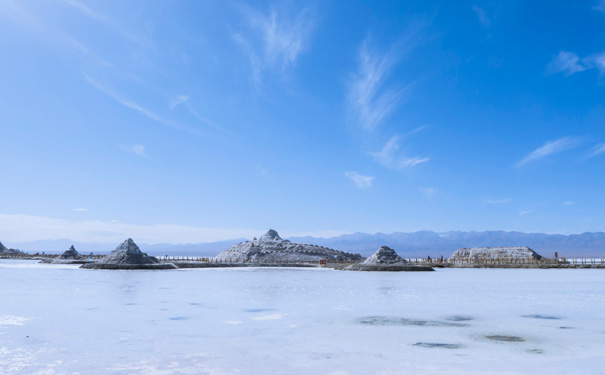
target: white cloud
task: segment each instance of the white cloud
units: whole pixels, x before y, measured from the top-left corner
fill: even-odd
[[[376,51],[371,48],[369,38],[363,41],[359,50],[357,71],[348,82],[348,104],[353,116],[362,127],[367,130],[372,130],[385,120],[397,105],[403,95],[410,87],[385,88],[385,84],[389,77],[392,69],[404,55],[410,51],[417,41],[420,28],[420,24],[413,24],[407,30],[399,42],[385,52]]]
[[[533,161],[538,160],[550,155],[561,152],[565,150],[573,148],[577,146],[578,142],[576,139],[569,137],[564,137],[559,139],[546,142],[543,146],[539,147],[517,163],[517,167],[521,167],[527,163]]]
[[[558,55],[552,59],[552,61],[547,65],[546,70],[546,74],[553,74],[561,72],[566,76],[572,75],[572,74],[586,70],[588,67],[583,64],[577,54],[570,52],[564,51],[560,51]]]
[[[594,157],[601,154],[605,153],[605,143],[599,143],[601,144],[597,144],[592,150],[587,157],[590,158],[590,157]]]
[[[475,13],[476,13],[481,24],[485,27],[491,26],[490,25],[490,20],[487,15],[484,9],[481,8],[477,6],[473,6],[472,8]]]
[[[146,156],[145,149],[143,145],[137,144],[130,147],[131,151],[140,156]]]
[[[169,108],[172,109],[173,109],[181,104],[182,104],[188,101],[189,100],[189,96],[187,95],[183,95],[181,94],[174,98],[169,104]]]
[[[487,201],[488,204],[503,204],[507,203],[512,202],[512,198],[508,198],[504,197],[502,198],[489,198]]]
[[[564,202],[563,205],[568,206],[574,205],[577,203],[573,201],[566,201],[568,202]]]
[[[85,208],[75,208],[74,211],[85,212],[89,210]]]
[[[519,212],[519,216],[523,216],[533,213],[533,211],[531,210],[524,210]]]
[[[264,14],[246,5],[241,5],[240,8],[245,17],[250,29],[257,38],[250,37],[250,33],[233,33],[232,37],[244,50],[249,58],[252,69],[253,80],[258,83],[261,78],[262,70],[271,69],[283,73],[295,65],[299,56],[308,46],[310,36],[314,27],[314,21],[309,8],[304,9],[293,16],[272,9],[268,14]]]
[[[422,187],[418,189],[425,197],[425,198],[429,199],[429,200],[433,198],[436,193],[438,189],[436,188],[426,187]]]
[[[605,0],[599,0],[593,7],[593,9],[597,11],[604,12],[605,14]]]
[[[368,188],[372,186],[374,177],[361,175],[356,172],[347,172],[343,175],[353,181],[359,189],[364,189]]]
[[[62,0],[62,2],[68,5],[94,20],[102,24],[124,38],[143,47],[150,48],[154,45],[150,38],[135,34],[126,28],[117,23],[112,19],[80,2],[75,0]]]
[[[597,53],[581,58],[575,53],[565,51],[561,51],[546,67],[546,74],[562,73],[566,76],[579,72],[591,69],[597,69],[601,74],[605,74],[605,52]]]
[[[430,161],[430,158],[417,156],[411,157],[403,157],[397,155],[400,148],[400,136],[393,136],[385,145],[382,150],[372,153],[371,154],[376,162],[388,168],[395,169],[402,169],[415,166]]]
[[[10,215],[0,214],[0,238],[5,239],[9,242],[20,242],[38,240],[54,240],[67,238],[79,242],[120,242],[129,237],[138,242],[150,244],[161,243],[190,243],[216,241],[243,237],[248,238],[259,235],[263,231],[237,228],[210,228],[163,224],[149,225],[127,224],[113,221],[76,221],[26,215]]]
[[[124,98],[86,75],[85,76],[86,81],[92,86],[96,88],[120,104],[126,107],[134,110],[140,113],[146,117],[154,121],[169,127],[181,130],[198,135],[204,134],[197,129],[187,127],[165,119],[156,113],[141,106],[131,100]]]

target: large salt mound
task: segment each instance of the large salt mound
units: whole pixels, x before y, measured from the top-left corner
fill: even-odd
[[[271,229],[259,238],[234,245],[228,249],[218,254],[215,259],[221,262],[242,262],[265,263],[287,263],[301,261],[333,260],[334,261],[359,260],[363,259],[361,255],[349,253],[315,245],[293,243],[280,237],[276,230]]]
[[[395,251],[387,246],[382,246],[371,256],[361,263],[348,266],[344,270],[363,271],[434,271],[433,268],[426,266],[419,266],[413,265],[399,256]]]
[[[175,269],[177,267],[170,263],[160,263],[155,257],[151,257],[141,251],[131,238],[129,238],[122,243],[112,252],[97,262],[90,263],[82,265],[82,268],[101,269]]]
[[[522,246],[520,247],[484,247],[462,248],[455,251],[449,259],[449,262],[467,262],[472,261],[479,262],[483,261],[500,260],[508,261],[524,259],[527,260],[540,260],[542,257],[527,246]]]
[[[0,255],[22,255],[25,253],[20,250],[16,249],[8,248],[5,246],[0,242]]]

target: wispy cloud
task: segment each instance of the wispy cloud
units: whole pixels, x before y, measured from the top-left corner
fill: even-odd
[[[430,158],[417,156],[411,157],[398,155],[400,147],[400,136],[393,136],[385,145],[382,150],[372,153],[371,154],[376,162],[387,168],[396,169],[403,169],[409,167],[413,167],[426,162],[430,161]]]
[[[553,74],[562,72],[566,77],[573,74],[588,69],[580,60],[577,54],[570,52],[564,51],[560,51],[558,55],[553,58],[551,62],[547,65],[545,74]]]
[[[576,147],[578,143],[577,139],[569,137],[564,137],[556,140],[552,140],[548,141],[542,146],[538,148],[517,163],[517,167],[521,167],[528,163],[532,161],[539,160],[550,155],[554,154]]]
[[[600,143],[593,147],[593,148],[589,154],[588,153],[587,158],[595,157],[596,156],[605,153],[605,143]]]
[[[174,109],[176,107],[188,101],[189,100],[189,96],[187,95],[181,95],[183,94],[179,95],[172,100],[170,101],[169,106],[170,109]]]
[[[425,198],[430,200],[433,199],[438,189],[437,188],[427,187],[421,187],[417,189],[425,196]]]
[[[134,145],[119,145],[118,147],[123,150],[130,153],[133,153],[141,157],[146,157],[147,155],[146,154],[144,145],[136,144]]]
[[[83,212],[85,212],[89,210],[85,208],[84,208],[75,208],[74,211]]]
[[[593,7],[593,9],[597,11],[604,12],[605,14],[605,0],[599,0]]]
[[[476,14],[477,15],[480,22],[484,27],[489,27],[491,22],[486,13],[485,10],[475,5],[475,6],[471,7]]]
[[[136,144],[132,146],[131,145],[130,150],[137,155],[142,156],[146,156],[145,149],[144,145]]]
[[[366,38],[362,43],[358,55],[358,70],[350,79],[348,83],[348,105],[353,116],[364,129],[371,130],[377,127],[394,110],[404,93],[410,89],[410,85],[401,87],[400,83],[394,87],[385,87],[393,68],[413,47],[417,42],[421,27],[420,23],[413,23],[407,30],[398,43],[385,52],[377,51],[370,46],[370,37]]]
[[[279,73],[284,73],[290,68],[296,65],[299,55],[308,47],[309,39],[314,27],[314,20],[310,8],[306,8],[294,15],[290,15],[272,8],[267,15],[246,5],[241,4],[240,8],[252,33],[233,33],[232,36],[235,41],[242,46],[249,58],[252,69],[253,80],[258,83],[261,79],[262,70],[270,69]]]
[[[122,105],[138,112],[150,119],[163,125],[198,135],[204,135],[198,129],[194,129],[189,127],[183,126],[172,121],[167,120],[154,112],[141,106],[129,99],[124,98],[88,76],[85,74],[85,78],[88,83]]]
[[[37,240],[51,240],[68,238],[80,242],[113,242],[118,243],[129,237],[140,243],[154,244],[159,243],[192,243],[225,240],[244,237],[251,238],[262,233],[262,229],[222,228],[197,227],[168,224],[157,224],[147,225],[123,223],[118,221],[104,221],[98,220],[78,221],[27,215],[16,215],[0,214],[0,238],[13,242],[17,242]]]
[[[95,20],[102,24],[109,29],[126,39],[143,47],[150,48],[153,44],[150,38],[148,38],[137,35],[119,24],[111,18],[98,11],[94,10],[88,6],[76,0],[62,0],[63,3],[68,5],[90,18]]]
[[[371,187],[373,183],[374,177],[370,176],[365,176],[360,174],[356,172],[347,172],[343,175],[348,178],[354,182],[359,189],[365,189]]]
[[[562,204],[565,206],[569,206],[574,205],[577,203],[573,201],[567,201]]]
[[[504,198],[491,198],[487,199],[487,203],[490,204],[503,204],[512,202],[512,198],[502,197]]]
[[[605,52],[597,53],[581,58],[575,53],[566,51],[560,51],[558,55],[553,58],[546,68],[545,73],[547,75],[559,73],[563,73],[566,77],[582,71],[593,69],[597,69],[601,74],[605,74]]]
[[[533,213],[533,211],[531,210],[523,210],[519,212],[519,216],[523,216]]]

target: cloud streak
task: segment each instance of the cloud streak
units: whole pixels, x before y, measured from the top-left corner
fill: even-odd
[[[560,51],[558,55],[553,58],[546,68],[545,73],[547,75],[561,73],[567,76],[580,72],[593,69],[597,69],[601,74],[605,74],[605,52],[597,53],[581,58],[576,53],[565,51]]]
[[[397,105],[404,94],[410,89],[410,85],[393,88],[386,88],[386,83],[394,66],[411,50],[416,43],[420,29],[420,24],[416,23],[409,27],[400,41],[385,52],[380,52],[372,49],[369,36],[362,42],[358,54],[358,70],[350,79],[348,83],[348,106],[353,116],[364,130],[372,130],[379,126],[391,113]]]
[[[12,215],[0,214],[0,237],[11,242],[19,242],[37,240],[54,240],[67,238],[79,242],[120,242],[129,237],[141,242],[149,244],[164,243],[190,243],[214,241],[245,237],[249,239],[263,231],[235,228],[216,228],[198,227],[164,224],[146,225],[130,224],[95,220],[89,221],[76,221],[36,216],[28,215]]]
[[[198,135],[202,135],[204,134],[197,129],[190,128],[165,119],[156,113],[141,106],[131,100],[124,98],[88,76],[85,74],[85,78],[88,83],[102,92],[120,104],[126,107],[134,110],[146,117],[156,122],[166,126]]]
[[[564,137],[556,140],[552,140],[548,141],[542,146],[538,148],[529,154],[524,158],[517,163],[517,167],[521,167],[530,162],[542,159],[550,155],[558,153],[575,147],[578,145],[578,141],[576,139],[569,137]]]
[[[252,70],[252,76],[255,83],[260,82],[263,70],[270,70],[283,74],[290,68],[295,66],[299,55],[308,48],[309,39],[314,27],[314,20],[308,7],[293,16],[288,15],[273,8],[268,14],[264,14],[246,5],[241,5],[240,9],[244,16],[249,29],[256,38],[249,37],[251,33],[233,33],[232,38],[243,47],[244,52],[248,55]]]
[[[425,163],[431,160],[429,157],[422,157],[418,156],[410,157],[397,155],[400,148],[400,136],[393,136],[380,151],[371,153],[371,154],[376,162],[385,167],[398,170],[414,167],[420,164]]]
[[[605,143],[600,143],[593,147],[592,151],[588,154],[587,158],[591,158],[602,154],[605,153]]]
[[[374,177],[370,176],[365,176],[360,174],[356,172],[346,172],[344,175],[352,181],[354,182],[358,189],[366,189],[372,186],[373,184]]]

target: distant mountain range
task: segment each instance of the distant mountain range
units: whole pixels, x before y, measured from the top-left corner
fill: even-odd
[[[591,232],[569,235],[497,231],[467,232],[454,231],[442,233],[428,231],[408,232],[397,232],[389,234],[379,233],[372,234],[357,233],[328,238],[304,237],[288,238],[293,242],[313,244],[369,256],[381,246],[386,245],[394,249],[403,257],[438,257],[442,255],[448,258],[457,248],[466,247],[527,246],[546,257],[553,257],[555,251],[562,257],[586,257],[605,258],[605,232]],[[235,239],[223,241],[191,244],[138,244],[143,251],[153,255],[213,256],[233,245],[247,239]],[[35,252],[60,253],[67,249],[73,244],[80,253],[107,253],[116,247],[118,243],[82,243],[65,240],[34,241],[19,243],[5,243],[10,247],[17,248],[30,253]]]

